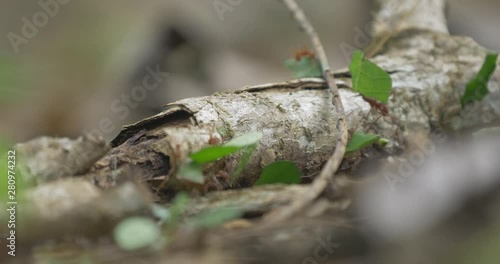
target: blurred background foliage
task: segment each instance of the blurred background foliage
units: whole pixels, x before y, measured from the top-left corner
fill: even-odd
[[[102,134],[109,140],[117,134],[121,126],[133,122],[159,111],[163,104],[187,97],[207,95],[219,90],[238,89],[244,86],[293,79],[282,63],[296,51],[310,45],[279,1],[241,1],[220,16],[214,6],[215,2],[229,3],[225,0],[195,1],[168,0],[122,1],[74,0],[59,6],[58,12],[25,44],[20,44],[17,55],[7,35],[12,32],[21,36],[24,16],[31,20],[33,15],[43,10],[37,0],[1,0],[0,5],[0,64],[0,137],[15,142],[25,141],[39,135],[78,137],[82,132],[98,128],[101,120],[105,118],[112,120],[113,130]],[[315,1],[299,1],[317,28],[334,68],[347,67],[350,55],[343,51],[342,45],[348,44],[361,49],[369,43],[356,43],[360,32],[365,32],[365,27],[370,21],[374,1],[366,0],[335,1],[319,0]],[[452,33],[470,36],[487,48],[500,50],[500,36],[494,34],[500,21],[500,5],[493,0],[449,0],[449,22]],[[144,100],[127,114],[113,112],[110,105],[123,94],[130,94],[132,88],[140,83],[148,65],[171,73],[162,86],[149,92]]]

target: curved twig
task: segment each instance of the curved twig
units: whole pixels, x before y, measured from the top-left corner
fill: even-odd
[[[348,139],[348,132],[345,114],[343,106],[335,80],[322,45],[316,31],[308,20],[300,7],[296,4],[295,0],[282,0],[300,26],[305,32],[311,40],[316,55],[319,60],[323,73],[325,79],[332,94],[332,102],[337,111],[338,117],[337,123],[338,135],[335,151],[321,171],[310,186],[310,191],[306,192],[304,196],[298,197],[289,205],[279,209],[264,217],[264,221],[268,223],[283,221],[299,212],[306,206],[312,203],[325,189],[328,183],[333,177],[341,163],[345,153]]]

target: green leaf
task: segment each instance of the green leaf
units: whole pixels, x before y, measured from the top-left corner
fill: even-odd
[[[248,133],[233,139],[226,143],[224,146],[231,147],[239,147],[240,149],[247,146],[254,145],[258,143],[262,137],[262,133],[260,132],[252,132]]]
[[[230,141],[225,144],[220,146],[213,146],[205,148],[197,152],[190,154],[190,157],[196,162],[201,164],[214,161],[218,159],[226,156],[236,152],[244,148],[258,143],[262,137],[262,133],[258,132],[252,132],[230,140]]]
[[[384,148],[389,142],[389,140],[385,138],[380,138],[377,143],[380,147]]]
[[[190,202],[190,198],[188,194],[184,192],[179,192],[174,199],[170,208],[172,215],[178,215],[182,214],[189,204]]]
[[[295,77],[299,78],[310,77],[319,77],[323,76],[320,63],[315,59],[312,59],[308,57],[302,57],[299,62],[295,59],[289,59],[285,61],[285,64],[288,69],[293,73]]]
[[[152,214],[156,217],[161,221],[164,222],[171,218],[171,213],[169,209],[161,205],[154,203],[152,204],[151,205],[151,210]]]
[[[189,155],[193,161],[182,166],[179,171],[179,178],[186,179],[198,183],[203,183],[204,179],[200,164],[203,164],[214,161],[239,151],[244,150],[237,168],[233,176],[233,181],[240,175],[257,146],[258,143],[262,137],[262,133],[258,132],[251,132],[235,138],[220,146],[211,146]]]
[[[349,67],[352,77],[353,91],[357,92],[366,97],[371,98],[386,104],[390,95],[392,86],[392,80],[389,74],[372,62],[364,58],[364,54],[359,50],[354,52],[351,63]]]
[[[257,146],[258,145],[254,144],[243,149],[243,153],[240,160],[237,168],[232,177],[233,182],[235,180],[236,180],[243,170],[248,162],[252,154],[255,150]]]
[[[204,176],[202,172],[202,169],[200,164],[196,162],[189,162],[187,163],[182,165],[179,170],[178,174],[178,178],[181,179],[188,180],[195,183],[203,184],[204,182]]]
[[[350,152],[359,150],[379,141],[380,140],[380,136],[375,134],[367,134],[357,131],[359,132],[354,133],[349,142],[347,148],[347,152]]]
[[[269,184],[281,183],[288,184],[296,184],[300,183],[301,179],[301,173],[297,167],[296,164],[290,161],[276,161],[266,166],[262,171],[260,177],[254,185],[255,186]]]
[[[170,214],[170,218],[167,219],[167,222],[171,225],[176,225],[179,221],[179,220],[184,213],[186,209],[190,202],[190,198],[189,195],[183,192],[179,192],[176,196],[171,204],[169,208]]]
[[[485,59],[481,68],[476,77],[467,84],[465,91],[461,99],[461,104],[463,108],[465,105],[474,101],[480,101],[484,99],[489,92],[488,89],[488,83],[494,71],[495,71],[498,54],[488,54]]]
[[[143,248],[150,246],[160,238],[161,232],[159,228],[151,219],[144,217],[131,217],[124,220],[117,225],[114,230],[114,237],[115,241],[120,248],[127,250],[135,250]]]
[[[204,148],[197,152],[193,153],[189,155],[191,159],[196,162],[201,164],[210,162],[218,160],[218,159],[226,156],[236,152],[241,149],[238,147],[229,147],[221,145],[219,146],[212,146]]]
[[[192,219],[189,224],[197,228],[209,228],[216,227],[230,220],[238,218],[243,215],[243,210],[239,208],[233,207],[218,209],[206,212],[199,215]]]

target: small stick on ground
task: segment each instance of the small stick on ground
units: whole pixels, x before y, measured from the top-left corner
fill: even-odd
[[[294,0],[282,0],[292,14],[294,18],[309,37],[313,45],[314,50],[318,58],[323,72],[323,76],[327,83],[332,95],[332,102],[336,109],[338,117],[337,126],[339,133],[334,152],[320,173],[313,182],[310,187],[310,191],[301,197],[297,197],[291,204],[275,211],[264,217],[265,223],[271,223],[283,221],[303,210],[308,205],[312,203],[326,188],[328,184],[332,179],[337,170],[340,165],[345,153],[348,140],[348,132],[345,114],[343,106],[335,80],[322,45],[316,32],[302,10]]]

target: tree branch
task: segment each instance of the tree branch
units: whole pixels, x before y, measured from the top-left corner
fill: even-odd
[[[386,32],[401,31],[414,28],[415,29],[429,30],[438,33],[442,33],[449,34],[447,24],[445,11],[446,7],[446,0],[428,0],[424,1],[420,0],[407,0],[403,1],[399,0],[378,0],[378,9],[375,13],[375,22],[372,29],[372,37],[377,38]]]
[[[429,30],[438,33],[449,34],[446,21],[446,16],[445,12],[446,6],[446,0],[430,0],[426,1],[416,0],[408,0],[404,1],[396,0],[377,0],[378,7],[375,12],[371,35],[373,39],[371,44],[365,50],[366,57],[370,58],[377,54],[391,37],[400,32],[410,29],[414,29]]]

